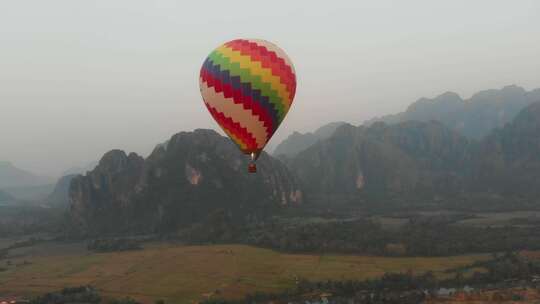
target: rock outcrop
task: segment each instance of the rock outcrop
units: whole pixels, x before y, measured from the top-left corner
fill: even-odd
[[[53,191],[49,194],[45,200],[46,204],[50,206],[64,208],[68,206],[69,202],[69,190],[72,179],[78,175],[66,175],[59,179],[54,187]]]
[[[369,127],[346,125],[339,128],[332,137],[313,146],[300,154],[290,162],[292,169],[303,182],[307,193],[319,193],[335,197],[344,196],[352,196],[362,193],[376,194],[381,193],[406,193],[414,191],[434,191],[442,193],[458,189],[461,182],[459,171],[464,169],[467,157],[468,140],[437,122],[407,122],[396,125],[388,125],[384,123],[376,123]]]
[[[540,197],[540,101],[530,105],[519,113],[515,119],[504,127],[496,130],[489,136],[485,138],[477,148],[474,161],[477,169],[474,173],[474,179],[470,182],[478,191],[526,197]]]
[[[360,196],[422,199],[423,195],[432,199],[439,197],[471,197],[475,195],[501,201],[508,199],[520,199],[534,201],[540,194],[540,101],[531,104],[518,113],[515,119],[502,128],[496,129],[488,136],[481,140],[468,139],[441,123],[433,121],[427,122],[410,121],[393,124],[378,122],[368,126],[359,126],[345,125],[337,129],[333,136],[316,144],[304,151],[288,162],[303,184],[306,193],[312,196],[327,197],[326,201],[350,200]]]
[[[99,235],[107,233],[173,231],[179,228],[202,220],[211,212],[217,209],[224,209],[234,218],[242,220],[249,216],[266,216],[281,206],[302,203],[302,193],[295,178],[281,162],[264,153],[258,158],[258,174],[250,174],[246,172],[248,158],[239,151],[230,140],[211,130],[198,129],[193,132],[182,132],[173,136],[166,145],[158,145],[146,160],[133,153],[126,155],[124,151],[114,150],[104,155],[96,168],[85,176],[78,176],[72,180],[70,188],[70,214],[74,231],[86,235]]]

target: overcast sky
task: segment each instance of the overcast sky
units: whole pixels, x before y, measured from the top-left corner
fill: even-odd
[[[210,51],[221,43],[236,38],[260,38],[274,42],[284,49],[295,64],[298,86],[295,102],[285,121],[270,143],[273,147],[294,130],[309,131],[327,122],[341,120],[357,124],[371,117],[400,111],[420,97],[433,97],[447,91],[455,91],[465,98],[479,90],[517,84],[529,89],[540,87],[540,1],[473,1],[380,1],[238,1],[46,0],[2,0],[0,4],[0,160],[8,160],[20,167],[45,175],[57,175],[69,167],[99,159],[104,152],[116,148],[147,155],[155,145],[179,131],[197,128],[218,128],[201,101],[198,85],[198,75],[201,63]]]

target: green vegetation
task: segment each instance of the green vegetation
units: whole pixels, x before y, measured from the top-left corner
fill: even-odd
[[[358,303],[389,304],[413,304],[420,303],[430,296],[437,296],[437,290],[441,287],[451,288],[449,287],[461,288],[465,286],[478,289],[492,288],[494,284],[499,284],[498,288],[535,286],[536,277],[540,274],[540,262],[530,260],[520,254],[508,253],[487,261],[477,262],[466,267],[472,268],[481,266],[486,271],[476,272],[471,277],[464,277],[461,272],[456,272],[453,277],[440,279],[431,272],[416,274],[412,272],[400,273],[387,273],[378,279],[358,280],[333,280],[321,281],[299,280],[295,287],[280,293],[253,293],[240,300],[232,300],[214,299],[208,300],[203,304],[269,303],[304,303],[314,300],[319,300],[323,294],[330,298],[329,303],[351,303],[351,301]],[[517,280],[520,284],[514,284]]]
[[[60,304],[67,303],[90,304],[106,303],[109,304],[139,304],[139,302],[129,297],[106,299],[102,298],[98,290],[91,286],[80,286],[78,287],[71,287],[65,288],[60,291],[47,293],[43,295],[35,297],[29,301],[29,304]],[[165,303],[157,301],[156,304],[160,303],[163,304]]]
[[[391,256],[442,256],[477,253],[503,252],[521,250],[540,250],[540,226],[516,226],[488,227],[454,224],[470,216],[451,215],[412,217],[397,230],[384,229],[382,225],[369,219],[322,221],[314,221],[286,222],[278,220],[270,221],[256,221],[249,223],[238,223],[222,211],[211,214],[206,221],[180,233],[179,239],[193,243],[241,243],[290,252],[317,252],[321,253],[334,252]]]
[[[269,290],[253,289],[244,291],[244,295],[238,293],[234,295],[224,292],[222,287],[203,294],[199,299],[191,298],[186,294],[176,292],[174,297],[163,297],[148,293],[145,298],[140,294],[114,293],[104,287],[85,285],[64,288],[60,291],[55,291],[32,297],[30,304],[46,304],[69,303],[94,304],[100,303],[115,304],[125,304],[152,303],[158,304],[173,303],[188,303],[194,301],[201,301],[206,304],[273,303],[279,304],[290,303],[320,303],[321,298],[323,303],[337,304],[346,303],[394,304],[414,304],[439,297],[441,290],[458,289],[476,290],[517,288],[524,289],[536,286],[536,279],[540,274],[540,262],[529,258],[525,255],[512,253],[495,255],[490,259],[477,260],[470,263],[447,269],[447,275],[441,276],[438,272],[404,270],[391,272],[387,271],[378,276],[360,278],[356,277],[338,277],[323,279],[316,277],[307,278],[296,276],[292,284]],[[520,294],[512,294],[501,297],[501,293],[493,295],[492,299],[502,299],[509,296],[514,300],[524,300]],[[482,269],[470,275],[464,275],[465,270]],[[227,249],[221,246],[220,250],[233,250],[231,246]],[[136,290],[141,293],[147,290]],[[330,257],[329,262],[335,257]]]
[[[33,298],[30,302],[30,304],[46,304],[69,303],[94,304],[101,303],[101,297],[97,290],[89,286],[83,286],[77,287],[65,288],[58,292],[53,292],[49,293]]]
[[[61,225],[65,211],[53,208],[45,208],[38,206],[23,205],[3,206],[0,205],[0,237],[11,237],[27,235],[34,233],[44,233],[57,232],[61,229]]]

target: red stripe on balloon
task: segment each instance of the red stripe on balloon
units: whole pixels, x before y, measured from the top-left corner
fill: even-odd
[[[273,75],[279,77],[281,82],[285,85],[289,94],[289,105],[294,98],[296,87],[296,82],[295,75],[290,66],[286,63],[284,59],[280,57],[274,52],[269,50],[263,46],[248,40],[238,39],[224,44],[235,51],[239,51],[242,55],[249,56],[254,61],[260,62],[263,67],[271,70]]]
[[[202,80],[208,84],[208,87],[214,87],[214,90],[218,93],[223,92],[224,98],[231,98],[235,104],[241,104],[245,110],[251,110],[252,114],[257,116],[257,118],[262,122],[266,129],[267,139],[268,139],[272,136],[275,129],[270,114],[256,101],[252,97],[248,95],[244,95],[241,90],[233,88],[230,84],[222,83],[221,80],[216,78],[210,73],[205,69],[201,69],[201,76]]]
[[[269,50],[262,45],[246,40],[238,39],[240,40],[234,40],[226,44],[227,46],[236,51],[238,51],[243,55],[249,56],[254,61],[262,62],[261,63],[263,67],[271,69],[273,75],[280,77],[281,82],[286,85],[288,92],[289,90],[291,101],[294,96],[295,86],[295,76],[290,66],[286,63],[284,59],[280,57],[274,52]]]
[[[273,75],[281,77],[281,82],[286,85],[287,89],[289,93],[289,105],[291,104],[293,99],[294,99],[296,87],[296,79],[291,67],[286,63],[284,59],[280,57],[273,51],[268,50],[267,48],[262,45],[259,45],[253,42],[248,42],[251,49],[258,50],[262,59],[267,58],[267,60],[262,60],[263,67],[271,68],[273,72]]]
[[[243,151],[249,153],[254,152],[259,150],[255,139],[251,133],[244,127],[243,127],[238,123],[233,121],[232,118],[226,116],[222,113],[217,111],[216,109],[205,103],[209,111],[219,125],[227,130],[237,138],[241,140],[247,148]]]

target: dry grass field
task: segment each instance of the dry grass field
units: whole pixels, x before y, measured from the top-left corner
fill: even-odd
[[[104,295],[117,297],[130,296],[146,303],[152,303],[158,299],[163,299],[170,303],[192,303],[210,296],[237,298],[255,291],[278,291],[294,286],[295,278],[299,277],[313,280],[336,279],[361,279],[377,277],[386,272],[397,272],[411,270],[422,272],[431,270],[442,275],[442,271],[469,264],[477,260],[488,259],[488,255],[474,255],[438,258],[395,258],[342,255],[289,254],[241,245],[187,246],[160,243],[147,245],[144,250],[113,253],[90,253],[83,250],[63,250],[61,246],[55,249],[47,248],[48,255],[34,248],[11,259],[13,265],[6,271],[0,273],[0,295],[27,295],[62,289],[62,287],[90,284],[98,288]]]

